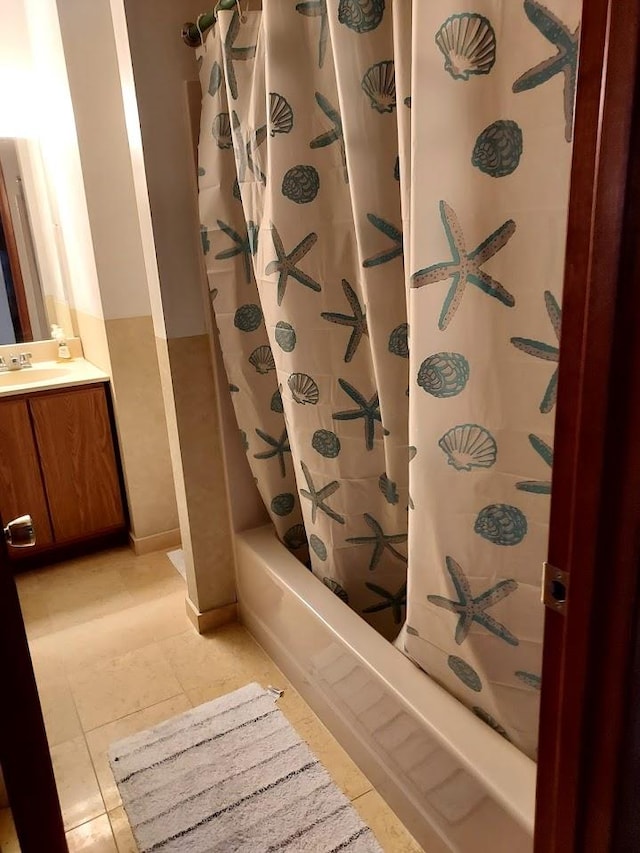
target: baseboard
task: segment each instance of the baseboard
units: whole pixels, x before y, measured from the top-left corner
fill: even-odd
[[[179,527],[175,529],[144,537],[136,537],[131,533],[129,533],[129,540],[132,548],[136,555],[144,555],[155,551],[168,550],[180,546],[181,542],[181,536]]]
[[[238,609],[236,603],[225,605],[217,608],[213,608],[204,612],[200,612],[188,597],[185,599],[187,615],[197,632],[201,634],[224,625],[238,621]]]

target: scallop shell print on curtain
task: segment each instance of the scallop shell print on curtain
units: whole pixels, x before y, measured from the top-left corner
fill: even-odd
[[[410,443],[418,449],[410,468],[410,489],[415,509],[410,513],[407,623],[403,643],[407,654],[490,725],[529,754],[535,756],[541,663],[543,610],[540,600],[540,567],[546,558],[562,282],[580,4],[577,0],[477,2],[464,13],[456,3],[442,2],[413,4],[414,24],[423,35],[418,44],[423,81],[412,80],[413,182],[422,189],[412,197],[411,267],[408,322],[412,330],[410,356]]]
[[[530,755],[536,754],[543,610],[539,602],[539,568],[546,556],[565,233],[580,0],[478,0],[466,8],[450,0],[272,0],[259,12],[222,11],[200,54],[203,97],[199,175],[203,249],[233,401],[254,476],[281,539],[290,549],[308,550],[312,572],[331,590],[486,722]]]
[[[200,148],[200,204],[203,233],[211,247],[205,256],[211,286],[219,292],[213,304],[230,380],[239,390],[232,395],[240,427],[247,436],[249,462],[282,541],[296,547],[307,534],[312,571],[387,637],[395,638],[404,620],[408,505],[407,428],[408,347],[400,195],[393,167],[398,156],[393,19],[384,2],[310,2],[268,4],[242,22],[236,12],[221,12],[202,52],[203,112]],[[372,160],[352,163],[346,149],[360,139],[369,139]],[[377,148],[383,150],[388,167],[383,180],[370,181]],[[207,92],[213,61],[223,69],[223,81],[214,97]],[[369,111],[357,119],[348,106],[354,98]],[[237,178],[240,204],[231,190]]]
[[[241,131],[231,129],[237,121],[237,111],[225,80],[229,63],[225,64],[222,43],[217,33],[207,39],[207,49],[201,53],[200,75],[203,93],[199,159],[199,186],[203,247],[214,311],[233,403],[243,443],[262,498],[281,539],[302,557],[306,556],[300,505],[274,358],[254,274],[254,260],[258,249],[259,225],[244,213],[237,176],[244,171],[244,181],[260,181],[254,148],[264,143],[264,122],[252,130],[242,148],[238,170],[234,153],[234,134],[241,136]],[[234,37],[239,45],[251,48],[253,43],[244,42],[244,32],[238,31]],[[251,60],[243,53],[235,65],[242,67]],[[235,86],[241,73],[235,72]]]

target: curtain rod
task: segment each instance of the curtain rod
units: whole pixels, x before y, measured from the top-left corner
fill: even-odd
[[[208,29],[213,26],[216,20],[217,12],[221,10],[232,10],[236,5],[236,0],[219,0],[214,10],[200,14],[197,19],[197,23],[189,22],[184,24],[181,32],[181,36],[186,45],[193,47],[199,47],[202,43],[203,36]]]

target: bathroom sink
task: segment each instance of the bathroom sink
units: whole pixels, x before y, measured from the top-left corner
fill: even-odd
[[[39,382],[62,378],[70,374],[70,368],[61,366],[41,367],[28,368],[15,371],[8,371],[0,373],[0,386],[13,385],[26,385],[35,382]]]

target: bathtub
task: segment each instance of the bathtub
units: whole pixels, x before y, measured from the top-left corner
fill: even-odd
[[[525,853],[532,851],[536,764],[488,727],[428,677],[306,570],[278,541],[270,525],[236,534],[238,596],[241,619],[427,852],[456,851],[475,853]]]

